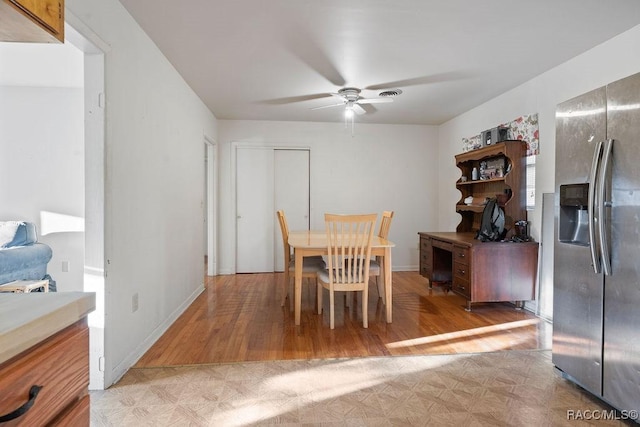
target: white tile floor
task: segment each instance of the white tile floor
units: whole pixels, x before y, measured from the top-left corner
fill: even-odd
[[[624,421],[595,419],[613,414],[606,405],[554,373],[550,351],[509,351],[475,354],[384,357],[374,358],[261,362],[138,369],[131,369],[119,383],[104,391],[91,392],[91,426],[248,426],[277,424],[288,426],[536,426],[625,425]]]

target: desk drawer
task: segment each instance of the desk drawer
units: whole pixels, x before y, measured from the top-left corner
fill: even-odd
[[[419,251],[421,260],[421,263],[425,262],[431,264],[432,254],[432,250],[431,239],[421,238],[420,241],[420,247]]]
[[[432,239],[420,236],[420,245],[419,249],[420,257],[419,264],[420,262],[420,274],[426,278],[431,279],[432,271],[433,271],[432,264],[432,251],[431,240]]]
[[[463,264],[465,265],[469,265],[469,250],[467,247],[459,246],[454,246],[453,251],[453,259],[455,263]]]
[[[85,320],[74,324],[8,361],[0,365],[0,415],[12,412],[24,404],[29,398],[29,391],[33,385],[42,386],[31,408],[23,415],[13,421],[11,425],[40,426],[49,424],[62,412],[76,403],[78,399],[86,395],[89,381],[89,362],[88,357],[89,335]]]
[[[420,251],[431,251],[431,239],[429,238],[424,237],[420,237]]]
[[[460,263],[456,261],[453,266],[453,273],[454,277],[457,277],[464,280],[464,281],[468,282],[470,281],[470,277],[469,266],[465,264]]]
[[[432,239],[432,246],[435,247],[446,250],[446,251],[453,252],[453,245],[452,243],[439,240]]]
[[[432,255],[429,251],[429,253],[426,253],[422,252],[420,256],[420,265],[423,266],[427,266],[431,267],[432,263]]]
[[[468,299],[471,299],[471,291],[469,281],[466,280],[456,275],[453,279],[452,288],[453,291],[464,296]]]

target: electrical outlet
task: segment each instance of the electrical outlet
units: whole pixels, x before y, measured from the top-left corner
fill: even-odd
[[[132,313],[137,311],[138,310],[139,302],[139,297],[138,293],[134,293],[132,297]]]
[[[62,271],[63,272],[69,272],[70,266],[70,265],[69,261],[62,261],[62,267],[61,265]]]

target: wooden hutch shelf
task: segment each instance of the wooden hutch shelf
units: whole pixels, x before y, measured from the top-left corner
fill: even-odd
[[[507,301],[515,302],[517,307],[522,307],[524,301],[535,299],[535,287],[537,275],[538,242],[482,242],[474,238],[479,227],[486,198],[497,198],[505,213],[505,227],[508,231],[506,239],[512,237],[514,221],[526,220],[526,143],[522,141],[503,141],[483,148],[455,155],[456,165],[461,171],[461,177],[455,184],[462,198],[456,203],[455,210],[462,218],[455,232],[420,232],[420,274],[429,279],[429,287],[438,282],[445,283],[448,288],[467,299],[467,310],[471,310],[471,303]],[[463,202],[470,196],[474,201],[470,204]],[[472,180],[474,168],[478,175],[476,180]]]
[[[507,237],[512,237],[514,221],[526,220],[526,142],[519,141],[504,141],[475,150],[455,155],[456,165],[461,171],[461,177],[456,183],[456,188],[461,192],[461,197],[456,206],[456,210],[462,217],[456,231],[461,232],[471,232],[479,229],[483,209],[484,201],[489,198],[498,198],[499,204],[505,212],[505,227],[508,231]],[[494,164],[500,165],[498,169],[492,168],[482,169],[483,164],[489,165]],[[470,196],[474,199],[471,207],[465,204],[464,200]],[[472,181],[474,167],[478,172],[478,179]]]

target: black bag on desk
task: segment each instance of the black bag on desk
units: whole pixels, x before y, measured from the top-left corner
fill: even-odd
[[[504,210],[499,206],[496,198],[492,198],[487,201],[483,211],[480,228],[477,233],[476,238],[481,241],[500,241],[504,236],[505,232],[504,228],[505,222]]]

